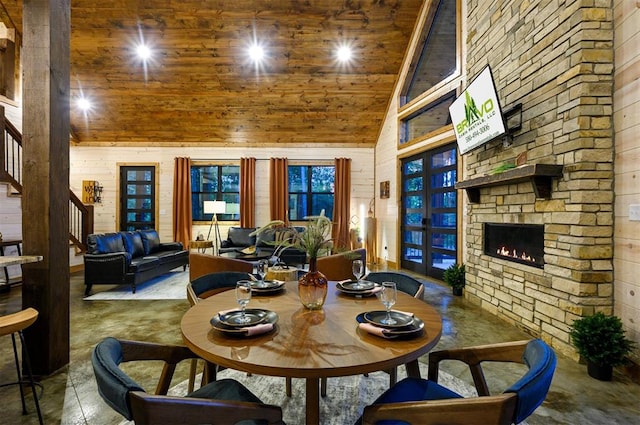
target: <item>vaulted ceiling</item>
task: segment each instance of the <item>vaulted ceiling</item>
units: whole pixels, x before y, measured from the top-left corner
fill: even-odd
[[[311,144],[372,146],[376,141],[422,2],[418,0],[233,0],[229,1],[183,0],[71,0],[71,127],[74,143],[81,145],[139,145],[270,146]],[[0,0],[2,20],[20,36],[22,32],[22,0]],[[267,55],[260,67],[248,60],[247,49],[254,40],[264,46]],[[347,65],[339,63],[334,56],[337,46],[351,44],[355,58]],[[154,57],[145,64],[135,56],[135,45],[142,40],[151,50]],[[85,116],[72,102],[82,95],[91,100],[93,107]]]

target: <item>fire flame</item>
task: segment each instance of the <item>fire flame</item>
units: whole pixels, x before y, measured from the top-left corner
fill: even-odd
[[[535,263],[536,262],[535,258],[532,257],[526,254],[526,252],[523,252],[520,254],[517,253],[516,249],[511,250],[507,247],[503,246],[497,249],[497,254],[503,256],[518,259]]]

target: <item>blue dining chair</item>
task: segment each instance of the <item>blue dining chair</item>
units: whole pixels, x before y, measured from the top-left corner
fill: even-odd
[[[542,404],[547,395],[555,369],[557,360],[554,351],[540,339],[533,340],[495,344],[434,352],[429,355],[428,379],[405,378],[385,392],[371,405],[365,407],[363,415],[356,423],[366,425],[401,425],[412,424],[419,425],[442,424],[505,424],[520,423],[533,413],[536,408]],[[438,383],[438,375],[439,363],[443,360],[460,360],[469,366],[479,397],[466,398]],[[491,396],[480,364],[485,361],[523,363],[529,369],[520,379],[500,394]]]
[[[180,361],[196,357],[187,347],[167,345],[135,341],[126,341],[108,337],[97,344],[92,354],[92,364],[100,396],[112,408],[128,420],[132,420],[137,424],[194,424],[211,423],[212,418],[216,419],[216,424],[231,425],[240,421],[244,424],[273,424],[283,425],[281,407],[263,404],[252,392],[237,381],[230,379],[215,381],[183,397],[167,395],[176,366]],[[133,379],[120,368],[122,362],[162,360],[164,364],[155,394],[149,394]]]

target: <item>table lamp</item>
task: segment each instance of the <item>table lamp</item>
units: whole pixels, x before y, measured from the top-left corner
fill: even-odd
[[[219,227],[217,218],[217,214],[222,214],[226,213],[226,201],[204,201],[203,204],[204,214],[213,214],[213,216],[208,233],[207,240],[210,240],[210,236],[212,228],[215,223],[215,236],[214,255],[218,255],[219,251],[219,246],[221,239]]]

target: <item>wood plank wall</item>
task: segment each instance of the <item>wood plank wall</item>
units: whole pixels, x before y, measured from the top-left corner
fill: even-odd
[[[640,125],[640,3],[626,0],[614,0],[615,47],[614,125],[615,129],[615,189],[614,264],[614,311],[622,320],[629,337],[640,343],[640,264],[640,221],[629,221],[629,204],[640,204]],[[640,346],[635,353],[635,360],[640,360]]]

